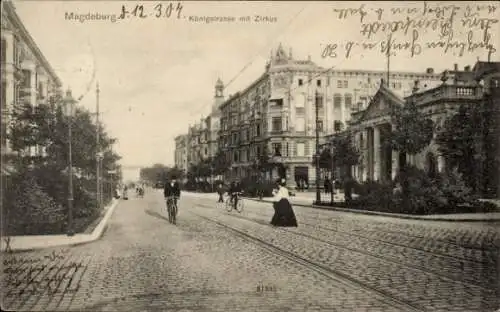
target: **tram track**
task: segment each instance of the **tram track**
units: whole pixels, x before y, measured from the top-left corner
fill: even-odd
[[[401,311],[426,311],[423,307],[399,299],[384,291],[382,291],[339,271],[314,262],[296,254],[282,249],[259,238],[219,221],[203,215],[190,211],[190,213],[200,218],[217,225],[233,233],[241,238],[258,246],[270,253],[284,258],[311,271],[313,271],[335,282],[343,285],[352,288],[365,292],[372,296],[376,297],[376,299]],[[247,219],[247,221],[252,221]]]
[[[421,265],[406,263],[394,257],[380,255],[360,249],[349,247],[345,245],[326,240],[312,235],[289,230],[285,228],[277,228],[280,230],[294,235],[303,237],[317,241],[332,247],[343,249],[352,252],[375,258],[382,261],[387,261],[400,266],[405,267],[425,273],[437,276],[449,282],[458,283],[462,285],[466,285],[478,288],[487,293],[495,293],[497,290],[482,286],[481,284],[466,281],[462,278],[458,279],[450,274],[444,273],[440,271],[441,269],[436,268],[430,269]],[[252,218],[247,217],[237,214],[239,215],[234,214],[230,216],[237,218],[256,223],[261,224],[263,223]],[[441,255],[435,253],[419,249],[416,250],[438,257]],[[448,256],[444,259],[457,261],[456,257]],[[399,246],[388,242],[383,242],[388,245]],[[264,215],[254,212],[250,212],[259,215]],[[208,206],[203,205],[203,207],[212,208]],[[468,261],[468,259],[463,259],[464,261]],[[301,224],[305,224],[302,221]]]

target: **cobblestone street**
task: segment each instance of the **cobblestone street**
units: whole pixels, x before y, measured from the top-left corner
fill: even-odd
[[[243,213],[229,212],[215,205],[215,195],[184,194],[181,199],[177,227],[168,223],[161,192],[149,190],[145,198],[122,201],[116,209],[102,238],[94,243],[66,248],[57,248],[3,256],[3,309],[32,311],[77,310],[100,311],[435,311],[493,311],[499,308],[498,271],[499,234],[493,224],[444,223],[393,219],[295,207],[299,227],[292,229],[273,228],[268,224],[273,210],[270,204],[246,200]]]

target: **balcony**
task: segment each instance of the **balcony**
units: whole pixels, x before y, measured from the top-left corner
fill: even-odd
[[[483,96],[483,91],[481,86],[475,84],[459,85],[448,85],[444,84],[442,85],[424,92],[415,94],[408,97],[407,96],[407,100],[415,100],[418,105],[424,105],[439,101],[473,100],[471,101],[481,100]]]

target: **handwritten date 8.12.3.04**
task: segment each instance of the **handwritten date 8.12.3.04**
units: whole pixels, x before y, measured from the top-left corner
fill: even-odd
[[[136,18],[143,19],[152,17],[155,18],[175,18],[180,19],[183,8],[182,2],[160,2],[156,4],[150,4],[146,5],[138,4],[129,6],[127,5],[122,5],[120,14],[118,18],[121,19],[131,19]]]

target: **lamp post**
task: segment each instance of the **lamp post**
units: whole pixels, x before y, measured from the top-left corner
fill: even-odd
[[[332,141],[331,150],[331,201],[332,207],[334,202],[335,183],[334,177],[335,177],[335,154],[335,144],[334,146]]]
[[[72,156],[72,126],[74,111],[74,105],[77,101],[72,97],[71,90],[67,89],[64,101],[64,111],[65,115],[68,119],[68,221],[67,236],[74,236],[73,219],[73,179]]]
[[[318,205],[321,201],[320,186],[320,154],[319,133],[319,98],[319,94],[316,90],[315,97],[315,113],[316,125],[315,129],[316,141],[316,151],[315,155],[316,159],[315,166],[316,164],[316,202]]]

